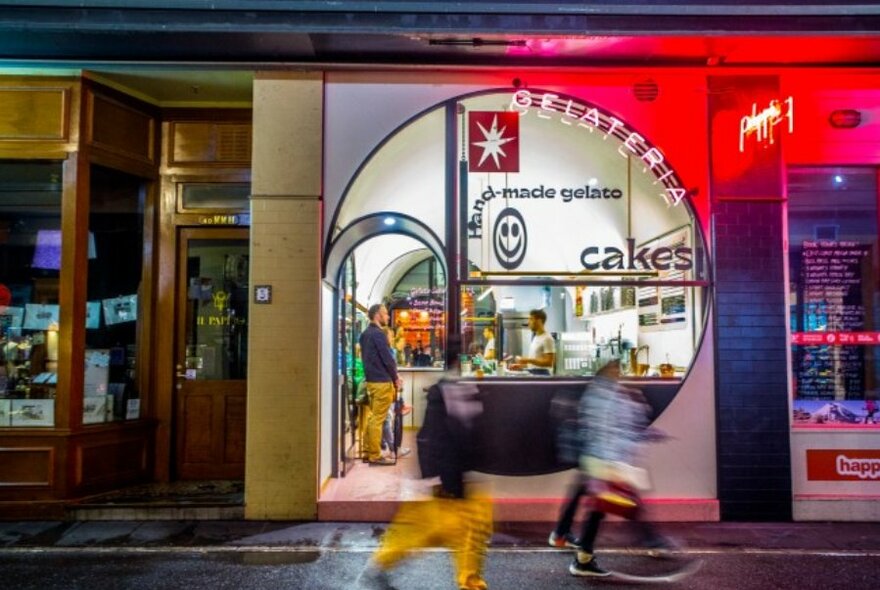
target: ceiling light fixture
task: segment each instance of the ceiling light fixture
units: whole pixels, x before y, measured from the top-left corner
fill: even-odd
[[[516,39],[512,40],[506,39],[484,39],[476,38],[464,39],[449,38],[447,39],[431,39],[428,41],[429,45],[442,46],[463,46],[476,48],[493,46],[494,47],[526,47],[526,41]]]

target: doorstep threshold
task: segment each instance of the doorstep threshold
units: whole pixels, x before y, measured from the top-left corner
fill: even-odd
[[[209,505],[174,504],[161,506],[151,505],[94,505],[90,506],[74,505],[67,508],[67,520],[82,521],[139,520],[240,520],[244,519],[244,505]]]

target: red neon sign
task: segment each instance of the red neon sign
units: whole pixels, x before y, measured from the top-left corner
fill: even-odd
[[[794,118],[793,97],[789,96],[785,101],[771,100],[768,106],[758,113],[757,108],[757,103],[753,103],[751,114],[743,116],[740,121],[739,144],[739,150],[742,154],[745,150],[745,141],[748,136],[754,134],[757,143],[767,142],[774,145],[774,128],[786,120],[789,133],[793,133],[794,125]]]
[[[836,346],[859,345],[880,345],[880,332],[794,332],[791,336],[791,342],[795,345],[819,345]]]

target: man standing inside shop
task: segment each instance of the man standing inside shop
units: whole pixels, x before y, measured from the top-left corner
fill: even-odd
[[[552,375],[555,362],[555,342],[552,336],[545,331],[546,313],[541,309],[532,309],[529,314],[528,325],[533,334],[529,349],[529,357],[515,357],[514,363],[510,368],[519,369],[525,366],[534,374],[541,375]]]
[[[367,310],[370,324],[360,337],[359,341],[361,349],[367,391],[369,396],[371,413],[367,422],[364,445],[367,462],[372,465],[394,465],[393,459],[383,457],[381,453],[382,428],[390,406],[396,397],[397,389],[402,386],[402,381],[398,375],[395,360],[392,358],[384,328],[388,324],[389,316],[387,308],[380,304],[374,304]]]

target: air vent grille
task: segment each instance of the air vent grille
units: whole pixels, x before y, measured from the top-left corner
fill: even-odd
[[[649,79],[636,82],[633,86],[633,92],[636,99],[641,102],[653,102],[659,96],[659,87],[654,80]]]

